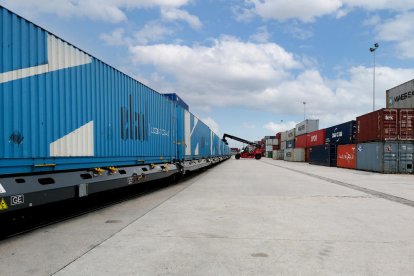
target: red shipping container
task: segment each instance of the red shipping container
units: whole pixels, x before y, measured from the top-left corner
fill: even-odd
[[[276,137],[276,139],[280,140],[281,138],[281,132],[280,132],[275,135]]]
[[[302,135],[295,137],[295,148],[306,148],[307,146],[307,134],[303,134],[305,135]]]
[[[337,167],[348,168],[355,169],[356,167],[356,144],[349,144],[345,145],[338,145],[337,152]]]
[[[280,150],[280,145],[273,145],[272,148],[273,146],[273,150]]]
[[[414,109],[399,109],[399,140],[408,141],[414,140]]]
[[[314,131],[307,134],[307,146],[310,147],[321,145],[325,144],[326,129],[322,129],[320,130]]]
[[[397,140],[398,138],[399,123],[398,118],[398,109],[385,109],[385,108],[357,117],[356,119],[357,123],[357,127],[356,140],[359,144],[361,142],[374,141],[378,141]]]

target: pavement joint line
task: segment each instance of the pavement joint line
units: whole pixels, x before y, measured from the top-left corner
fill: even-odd
[[[190,179],[190,182],[184,185],[184,187],[178,191],[167,198],[163,200],[135,219],[121,228],[117,231],[113,233],[109,236],[91,247],[80,255],[75,258],[59,269],[51,274],[51,275],[55,275],[90,252],[96,248],[122,231],[131,225],[145,216],[152,211],[171,199],[184,191],[194,184],[203,175],[198,175],[195,177]]]
[[[200,237],[192,236],[194,237],[188,236],[172,236],[160,235],[148,236],[140,236],[143,238],[162,238],[169,239],[167,238],[186,239],[217,239],[240,240],[244,240],[267,241],[272,241],[276,242],[280,241],[295,242],[310,242],[343,243],[355,243],[378,244],[396,244],[401,243],[405,244],[410,243],[414,243],[414,242],[397,240],[395,241],[373,241],[341,240],[320,240],[314,239],[316,240],[308,239],[309,240],[303,239],[284,239],[266,238],[244,237],[218,237],[198,236]]]
[[[376,197],[384,199],[401,204],[414,208],[414,201],[399,197],[389,194],[370,189],[337,180],[322,176],[306,172],[301,171],[296,169],[289,168],[282,166],[270,163],[265,161],[261,161],[261,162],[266,164],[295,172],[315,178],[323,180],[327,182],[342,186],[351,189],[366,193],[367,194],[372,195]]]

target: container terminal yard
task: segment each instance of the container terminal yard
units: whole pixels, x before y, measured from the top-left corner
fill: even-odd
[[[0,269],[2,275],[275,275],[414,275],[414,107],[411,100],[413,80],[386,91],[387,107],[357,116],[354,120],[320,129],[318,119],[306,119],[290,129],[267,136],[259,141],[251,141],[229,134],[220,137],[206,124],[190,111],[190,107],[177,93],[162,94],[136,80],[13,12],[0,6],[1,35],[0,112],[0,215],[1,250]],[[232,152],[228,144],[230,139],[245,143],[241,151]]]

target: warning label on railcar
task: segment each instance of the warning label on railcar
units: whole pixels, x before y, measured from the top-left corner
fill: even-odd
[[[3,197],[0,201],[0,211],[3,210],[9,209],[8,208],[6,201],[5,201]]]
[[[0,182],[0,194],[6,193],[6,191]]]

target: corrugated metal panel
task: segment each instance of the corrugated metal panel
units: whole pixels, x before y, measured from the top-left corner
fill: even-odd
[[[414,108],[414,80],[412,80],[393,88],[386,91],[386,96],[387,100],[386,105],[387,108]]]
[[[334,144],[327,144],[329,145],[325,145],[317,146],[309,148],[309,156],[308,160],[310,164],[316,165],[329,166],[336,166],[337,156],[337,146]]]
[[[399,118],[398,116],[399,126],[398,139],[404,141],[410,141],[414,140],[414,109],[399,109]]]
[[[284,141],[280,143],[282,144],[281,145],[280,149],[282,150],[286,149],[286,143],[288,142]]]
[[[337,167],[347,168],[354,169],[356,168],[356,160],[357,156],[356,151],[356,144],[349,144],[347,145],[338,145],[337,152]]]
[[[361,170],[377,172],[386,173],[398,173],[398,142],[370,142],[368,143],[357,143],[357,169]]]
[[[398,138],[399,123],[398,120],[398,109],[381,109],[376,111],[357,117],[357,129],[356,140],[358,143],[370,141],[378,141],[397,140]]]
[[[296,125],[295,131],[295,135],[297,136],[309,133],[319,129],[319,120],[317,119],[307,119],[302,122]]]
[[[307,134],[302,134],[304,135],[296,136],[295,141],[295,147],[298,148],[306,148],[307,146]]]
[[[278,151],[273,151],[273,159],[278,160],[283,160],[284,158],[284,150],[276,150]]]
[[[307,139],[307,147],[311,147],[315,146],[322,145],[325,143],[326,130],[324,129],[315,131],[309,133],[306,135]]]
[[[330,127],[326,129],[325,143],[330,144],[334,144],[338,145],[343,144],[351,144],[355,143],[356,129],[356,121],[350,121],[345,123],[344,123]]]
[[[400,142],[399,145],[399,168],[398,172],[401,173],[407,173],[412,174],[414,171],[413,165],[414,149],[414,144],[411,142]]]
[[[284,152],[284,159],[285,161],[296,162],[304,162],[305,160],[305,149],[301,148],[293,148],[289,149],[286,149]]]

